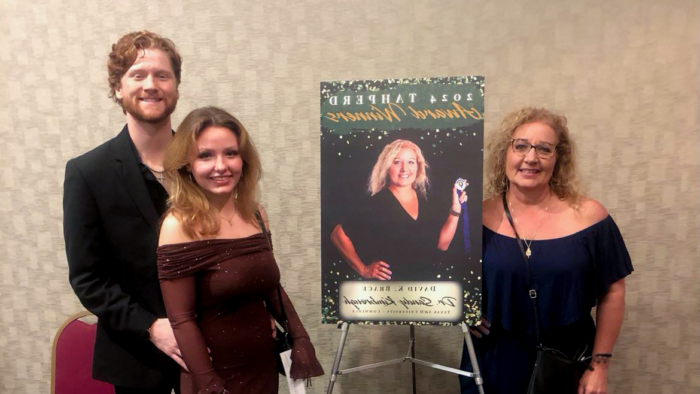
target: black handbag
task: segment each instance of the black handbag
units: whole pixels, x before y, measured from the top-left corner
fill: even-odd
[[[290,334],[289,335],[288,323],[281,294],[281,288],[279,285],[277,291],[278,293],[278,298],[282,316],[281,324],[283,327],[283,331],[279,326],[275,325],[276,333],[274,341],[274,350],[277,355],[276,359],[277,363],[277,370],[282,376],[286,376],[283,363],[279,354],[292,349],[293,340]],[[255,215],[262,232],[266,239],[271,251],[272,249],[270,238],[259,211],[255,211]]]
[[[579,382],[585,370],[592,367],[576,358],[570,358],[563,353],[555,349],[545,347],[539,345],[535,364],[528,389],[528,394],[556,394],[577,393]]]
[[[543,347],[540,336],[540,328],[537,304],[537,292],[535,288],[532,270],[521,239],[516,229],[507,203],[506,194],[503,192],[502,199],[505,213],[517,239],[518,245],[528,270],[529,289],[528,294],[534,314],[537,355],[528,388],[527,394],[576,394],[581,377],[586,369],[593,370],[581,357],[585,351],[585,347],[572,358],[562,352],[552,348]]]

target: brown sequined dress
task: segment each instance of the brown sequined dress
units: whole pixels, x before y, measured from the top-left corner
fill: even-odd
[[[280,285],[280,273],[267,240],[262,233],[248,237],[236,239],[212,239],[160,246],[157,251],[159,278],[167,312],[184,360],[190,372],[181,372],[181,394],[224,393],[226,389],[231,393],[269,394],[278,392],[277,356],[274,351],[270,315],[280,322],[283,308],[289,322],[289,330],[293,340],[291,376],[296,379],[322,375],[324,371],[316,358],[314,348],[289,298]],[[283,305],[279,305],[279,290]]]

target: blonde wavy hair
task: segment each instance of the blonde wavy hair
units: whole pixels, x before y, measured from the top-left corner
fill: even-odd
[[[203,131],[209,127],[214,126],[227,128],[237,136],[239,152],[243,161],[242,173],[234,193],[235,205],[236,209],[244,220],[257,226],[255,214],[258,208],[258,183],[262,176],[261,164],[258,153],[247,131],[240,121],[224,110],[216,107],[203,107],[192,111],[184,119],[166,150],[164,161],[164,169],[170,194],[167,214],[172,213],[181,221],[184,233],[194,239],[217,235],[221,226],[218,211],[211,205],[202,189],[194,180],[188,166],[197,152],[197,140]]]
[[[517,128],[525,124],[535,122],[541,122],[552,128],[557,136],[556,159],[555,166],[549,183],[552,190],[561,200],[565,200],[575,204],[580,197],[579,180],[575,157],[575,148],[567,126],[567,120],[565,116],[559,115],[544,108],[527,107],[512,112],[505,116],[498,131],[492,136],[488,146],[488,157],[486,161],[487,179],[487,193],[491,196],[499,195],[507,190],[509,182],[505,172],[507,151],[511,148],[511,139]]]
[[[415,181],[412,186],[425,198],[427,198],[427,189],[430,183],[426,172],[429,167],[419,147],[414,143],[407,140],[398,139],[393,142],[385,146],[379,156],[371,172],[368,183],[368,191],[372,196],[376,194],[386,187],[387,179],[387,172],[393,161],[401,150],[406,147],[414,150],[417,156],[418,168]]]

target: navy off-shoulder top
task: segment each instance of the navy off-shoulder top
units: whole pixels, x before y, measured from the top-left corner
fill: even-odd
[[[630,257],[619,230],[612,217],[608,216],[599,222],[576,233],[560,238],[545,240],[534,240],[531,245],[532,254],[530,261],[534,276],[541,326],[543,330],[576,323],[587,315],[614,282],[629,275],[633,270]],[[483,308],[486,318],[508,330],[534,332],[534,320],[532,308],[528,296],[528,272],[515,238],[502,235],[484,227],[483,278]]]

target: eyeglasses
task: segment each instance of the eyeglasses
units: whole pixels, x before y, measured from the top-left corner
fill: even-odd
[[[527,155],[533,147],[538,157],[543,158],[548,158],[552,157],[556,150],[557,145],[552,144],[547,142],[542,142],[535,145],[531,144],[529,140],[525,139],[512,139],[511,142],[513,152],[519,155],[523,156]]]

